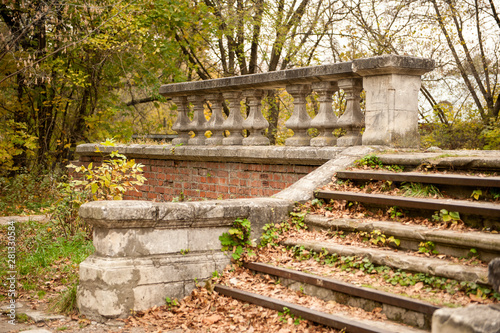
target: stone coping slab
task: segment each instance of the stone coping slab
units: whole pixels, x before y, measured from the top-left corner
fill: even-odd
[[[328,242],[310,241],[298,241],[286,240],[284,245],[291,246],[298,245],[317,252],[327,251],[331,254],[336,253],[342,256],[353,256],[367,258],[374,264],[387,266],[400,269],[453,279],[460,281],[468,281],[488,285],[488,273],[487,268],[475,267],[455,264],[442,259],[418,257],[380,249],[366,248],[340,245]]]
[[[442,243],[469,248],[473,247],[479,249],[500,252],[500,235],[481,232],[458,232],[446,230],[441,230],[415,225],[404,225],[398,222],[384,221],[369,221],[343,218],[339,219],[334,219],[316,215],[307,215],[304,222],[309,225],[326,229],[358,230],[368,232],[379,230],[386,235],[392,235],[396,237],[412,239],[419,241],[431,241],[437,243]]]
[[[429,165],[437,168],[456,169],[477,169],[500,170],[500,151],[496,150],[492,151],[466,150],[444,150],[437,152],[400,151],[398,152],[388,151],[376,155],[382,163],[389,165],[398,165],[415,167],[421,165]]]
[[[250,199],[237,199],[182,202],[172,203],[128,200],[112,201],[98,201],[86,203],[80,207],[79,214],[86,222],[91,224],[101,232],[95,234],[109,237],[102,231],[107,229],[112,230],[143,229],[147,232],[156,229],[169,229],[173,230],[190,229],[211,229],[224,227],[229,228],[237,218],[246,218],[251,222],[252,228],[251,235],[252,239],[259,239],[262,233],[262,228],[266,224],[285,220],[293,207],[293,202],[288,200],[269,198],[254,198]],[[121,232],[116,231],[116,237],[122,238]]]
[[[252,89],[261,89],[278,88],[293,84],[302,84],[316,82],[337,80],[347,78],[358,78],[365,76],[396,73],[401,74],[421,75],[434,69],[434,61],[430,59],[419,58],[415,57],[392,55],[386,55],[377,57],[355,60],[351,62],[345,62],[270,72],[200,81],[177,83],[162,85],[159,90],[160,94],[167,97],[194,94],[202,94],[235,90]]]
[[[493,305],[472,305],[467,307],[452,309],[454,308],[443,308],[434,312],[432,322],[432,333],[500,333],[500,307]]]
[[[89,202],[82,205],[79,211],[80,216],[95,227],[119,229],[136,228],[156,228],[171,229],[194,228],[207,228],[219,226],[230,226],[236,217],[242,218],[249,217],[253,208],[265,207],[270,210],[279,208],[290,209],[291,203],[285,200],[269,198],[254,198],[248,199],[209,200],[205,201],[179,202],[174,203],[128,200],[106,201],[99,201]]]
[[[169,144],[163,145],[145,145],[141,144],[121,145],[117,145],[114,147],[105,146],[98,144],[83,144],[77,146],[75,154],[89,156],[102,156],[117,150],[129,158],[167,159],[172,160],[215,161],[255,163],[285,164],[320,165],[334,158],[346,149],[342,147],[308,147],[270,146],[191,146],[187,145],[177,146]],[[99,152],[95,151],[99,148]]]

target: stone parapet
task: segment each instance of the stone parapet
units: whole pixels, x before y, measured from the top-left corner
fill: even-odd
[[[163,145],[147,145],[143,144],[117,145],[114,147],[105,146],[98,144],[82,144],[77,146],[76,150],[76,154],[82,156],[102,156],[116,150],[130,158],[153,159],[160,159],[217,162],[222,160],[225,162],[232,162],[276,164],[283,164],[287,165],[294,164],[319,166],[334,158],[346,148],[339,147],[298,147],[276,146],[191,146],[187,145],[177,146],[169,144]]]
[[[285,220],[292,207],[291,201],[268,198],[172,203],[160,203],[140,201],[101,201],[84,204],[80,210],[80,216],[94,227],[94,241],[95,253],[80,264],[80,283],[78,289],[77,302],[81,313],[94,320],[102,321],[115,318],[123,318],[129,315],[131,310],[138,311],[165,304],[165,298],[181,298],[189,294],[197,281],[209,279],[214,271],[221,271],[230,261],[228,256],[222,252],[219,237],[228,230],[236,218],[246,218],[251,222],[252,228],[251,238],[258,239],[265,224]]]
[[[421,75],[434,69],[434,61],[430,59],[393,55],[386,55],[347,62],[248,75],[192,82],[176,83],[161,86],[158,93],[173,100],[179,111],[179,117],[173,127],[179,134],[179,139],[173,143],[186,143],[190,145],[268,145],[269,141],[264,134],[269,125],[262,115],[260,110],[262,101],[265,97],[265,90],[283,88],[294,98],[294,110],[285,125],[295,133],[291,138],[286,139],[286,146],[325,146],[386,145],[396,147],[419,147],[418,124],[418,94],[421,82]],[[307,113],[306,99],[313,91],[320,96],[321,111],[313,120]],[[340,89],[344,91],[346,106],[342,116],[338,120],[332,107],[331,98]],[[321,133],[319,139],[313,141],[307,133],[308,128],[317,128]],[[366,92],[366,118],[360,110],[361,90]],[[241,103],[244,99],[249,109],[247,119],[232,114],[241,114]],[[338,128],[343,128],[348,132],[337,140],[332,137],[332,132]],[[203,115],[203,109],[210,109],[213,113],[208,123]],[[188,105],[187,100],[192,103],[192,121],[187,115]],[[224,103],[229,114],[225,121],[221,112]],[[224,140],[221,134],[228,130],[232,139]],[[248,137],[240,139],[242,129],[248,130]],[[213,137],[205,138],[206,131],[211,131]],[[188,139],[189,130],[195,136]],[[366,130],[361,135],[363,126]]]

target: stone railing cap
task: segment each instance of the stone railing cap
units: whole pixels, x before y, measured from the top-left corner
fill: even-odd
[[[318,66],[313,66],[293,69],[262,73],[199,81],[177,83],[162,85],[159,90],[160,94],[166,97],[180,95],[185,95],[195,93],[204,94],[234,90],[261,89],[279,88],[287,85],[301,83],[308,83],[333,80],[351,77],[360,77],[352,71],[352,62],[343,62],[341,63],[329,64]]]
[[[384,74],[398,74],[421,75],[433,70],[435,66],[435,62],[431,59],[415,57],[395,55],[386,55],[382,56],[353,60],[352,71],[362,76],[370,76]]]
[[[176,83],[162,85],[159,90],[160,94],[166,97],[180,96],[192,94],[207,94],[211,93],[253,89],[263,89],[282,88],[287,85],[298,84],[309,84],[314,82],[329,81],[366,76],[394,73],[416,75],[421,75],[434,69],[435,64],[433,60],[429,59],[408,56],[392,55],[386,55],[344,62],[269,72],[199,81]]]

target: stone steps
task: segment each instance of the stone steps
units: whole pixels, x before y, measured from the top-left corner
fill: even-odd
[[[432,184],[475,187],[485,187],[489,188],[494,187],[500,187],[500,177],[486,177],[452,174],[436,174],[413,172],[402,172],[372,171],[367,171],[363,170],[362,172],[356,171],[341,171],[336,173],[336,178],[340,179],[363,180],[367,181],[376,180],[387,180],[397,182],[408,182]]]
[[[437,211],[444,209],[448,211],[499,219],[500,217],[500,205],[495,203],[487,202],[474,202],[461,200],[447,199],[434,199],[396,196],[392,195],[374,194],[355,192],[331,191],[321,190],[316,192],[315,197],[321,199],[342,200],[393,207],[394,206],[403,207],[422,210]]]
[[[296,318],[301,318],[346,332],[353,333],[423,333],[427,331],[386,321],[376,321],[356,318],[348,313],[337,313],[333,314],[320,311],[293,303],[284,301],[271,297],[264,296],[259,294],[221,285],[215,285],[214,290],[220,294],[231,297],[238,300],[254,304],[282,312],[287,311],[290,316],[292,315]]]
[[[381,313],[385,314],[389,320],[403,323],[410,326],[422,329],[430,329],[432,314],[441,307],[439,307],[425,302],[402,296],[369,288],[363,287],[318,275],[301,272],[293,269],[289,269],[263,263],[245,263],[244,267],[260,274],[267,274],[274,277],[281,284],[295,291],[319,298],[325,301],[332,301],[354,307],[360,308],[366,311],[371,312],[378,308],[381,309]]]
[[[335,254],[346,257],[351,256],[361,258],[366,258],[374,264],[386,266],[406,271],[422,273],[461,281],[471,282],[488,285],[488,273],[487,268],[463,265],[457,264],[445,259],[412,256],[401,252],[396,252],[391,250],[368,247],[362,247],[346,245],[340,245],[332,241],[326,242],[306,240],[286,240],[283,245],[290,246],[301,246],[310,251],[314,251],[320,253],[326,251],[330,254]]]
[[[358,219],[350,219],[346,218],[338,219],[329,218],[318,215],[307,215],[304,221],[309,228],[313,230],[341,231],[350,232],[365,232],[370,233],[377,230],[387,237],[393,236],[395,238],[400,240],[400,245],[396,248],[404,250],[418,251],[420,243],[425,242],[431,242],[435,245],[435,249],[438,253],[456,257],[468,257],[471,253],[471,249],[475,250],[474,255],[483,261],[488,262],[497,257],[500,257],[500,235],[495,233],[475,232],[465,232],[437,229],[419,225],[405,224],[394,221],[377,221]]]

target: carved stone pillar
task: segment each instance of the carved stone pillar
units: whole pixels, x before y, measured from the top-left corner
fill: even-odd
[[[320,133],[316,138],[312,138],[310,142],[311,146],[332,146],[337,143],[337,139],[332,133],[334,129],[338,127],[337,122],[337,118],[333,110],[332,103],[332,96],[338,89],[337,82],[317,82],[312,84],[312,89],[318,93],[320,106],[318,114],[315,117],[311,122],[310,126],[319,129]]]
[[[360,94],[362,90],[362,79],[344,79],[338,81],[338,87],[344,91],[346,100],[346,108],[344,114],[338,119],[338,126],[346,129],[347,131],[346,135],[341,137],[337,141],[337,145],[345,147],[350,146],[361,145],[362,143],[361,129],[364,125],[364,116],[361,111],[360,104],[361,99]]]
[[[284,143],[288,146],[306,146],[310,144],[310,138],[306,132],[311,126],[311,119],[307,113],[306,108],[306,97],[311,91],[310,85],[289,85],[285,87],[287,91],[294,99],[294,110],[292,115],[285,124],[287,128],[292,129],[294,133],[293,137],[286,139]]]
[[[189,124],[189,130],[193,131],[195,135],[194,137],[189,139],[188,142],[189,145],[205,145],[206,138],[204,134],[206,131],[205,125],[206,123],[206,119],[204,115],[204,104],[205,100],[204,96],[200,95],[191,95],[186,99],[193,104],[193,120]]]
[[[207,96],[207,100],[211,102],[212,106],[212,115],[209,121],[206,123],[205,128],[212,132],[212,136],[206,139],[205,144],[210,145],[222,145],[223,135],[223,131],[224,129],[222,125],[224,121],[222,113],[222,103],[223,101],[222,94],[212,94]]]
[[[176,96],[172,97],[172,101],[177,107],[178,114],[177,119],[173,126],[172,125],[172,129],[178,133],[178,137],[172,140],[172,145],[187,144],[190,138],[189,131],[189,124],[190,120],[188,116],[188,102],[186,96]]]
[[[223,126],[224,129],[229,131],[230,135],[222,140],[223,145],[241,145],[243,138],[242,134],[243,126],[243,118],[241,114],[241,92],[235,91],[231,92],[227,92],[223,93],[224,98],[229,101],[229,108],[230,112],[228,118],[224,121]]]
[[[263,90],[246,90],[243,94],[248,100],[249,109],[250,109],[248,117],[243,122],[243,127],[248,130],[249,134],[247,137],[242,140],[243,145],[269,145],[270,141],[262,132],[269,126],[268,122],[264,117],[261,112],[261,101],[263,94]]]

